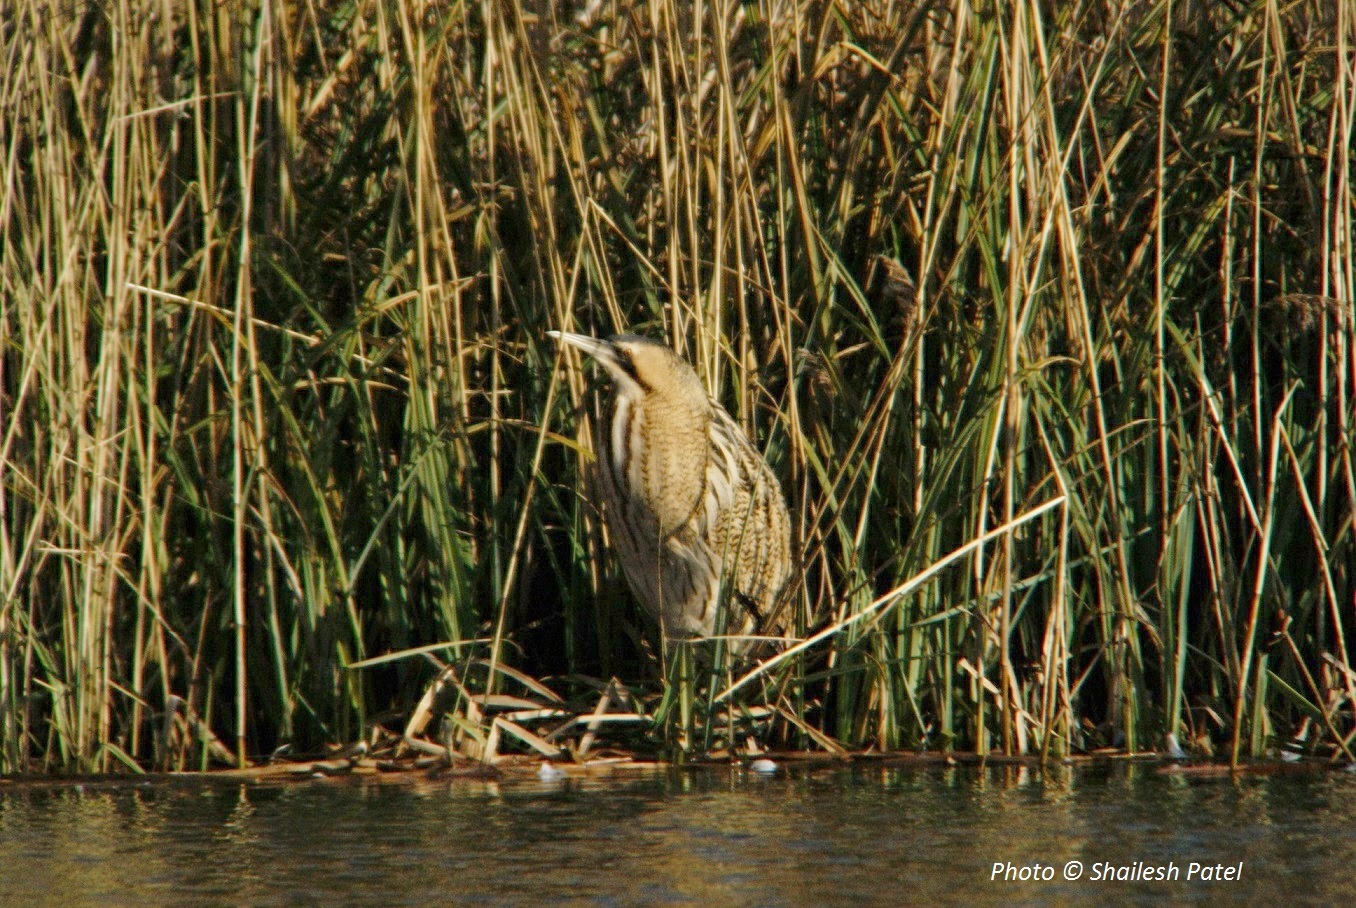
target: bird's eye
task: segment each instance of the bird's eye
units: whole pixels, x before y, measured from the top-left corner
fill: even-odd
[[[619,346],[616,350],[617,357],[617,363],[621,370],[633,379],[638,380],[638,373],[631,352]]]
[[[613,347],[615,365],[620,372],[629,378],[642,393],[650,394],[651,388],[649,383],[642,378],[631,350],[625,347],[618,345]]]

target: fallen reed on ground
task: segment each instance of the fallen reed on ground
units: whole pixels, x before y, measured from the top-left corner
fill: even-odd
[[[733,743],[735,721],[753,716],[764,740],[789,746],[1062,753],[1105,746],[1248,758],[1293,746],[1350,760],[1356,701],[1356,479],[1352,447],[1356,365],[1351,137],[1356,110],[1356,5],[1326,2],[1016,2],[421,3],[402,0],[59,4],[6,0],[0,49],[0,772],[198,766],[275,749],[359,740],[377,723],[398,728],[441,669],[453,667],[461,700],[446,735],[487,743],[486,705],[539,683],[549,695],[596,704],[599,690],[649,691],[649,742],[688,751]],[[624,328],[670,339],[765,451],[788,493],[801,559],[797,653],[755,672],[706,657],[664,665],[606,547],[586,482],[586,437],[600,417],[588,372],[562,367],[546,329],[607,333]]]

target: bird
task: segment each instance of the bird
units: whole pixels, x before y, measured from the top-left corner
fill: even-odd
[[[789,514],[780,484],[764,457],[724,407],[710,397],[693,367],[662,342],[636,334],[618,334],[603,338],[552,330],[548,335],[591,356],[612,379],[607,411],[594,440],[598,491],[603,520],[629,586],[641,606],[658,622],[666,651],[673,641],[729,635],[732,654],[750,653],[752,635],[782,636],[793,565]]]

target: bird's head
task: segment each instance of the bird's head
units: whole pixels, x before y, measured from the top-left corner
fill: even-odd
[[[605,368],[611,377],[618,393],[633,397],[645,397],[656,394],[666,397],[675,396],[692,399],[694,406],[704,406],[707,398],[700,381],[692,367],[664,344],[646,337],[629,334],[617,334],[604,339],[569,332],[549,331],[549,335],[558,341],[587,353]]]

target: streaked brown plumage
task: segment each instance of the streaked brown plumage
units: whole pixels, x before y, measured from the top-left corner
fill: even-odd
[[[660,342],[631,334],[603,339],[553,330],[549,335],[592,356],[609,373],[613,386],[608,415],[598,433],[598,485],[605,522],[630,586],[640,603],[660,624],[665,641],[725,633],[730,635],[779,634],[785,629],[782,597],[791,573],[790,522],[781,489],[766,462],[725,408],[709,398],[693,368]],[[723,620],[718,612],[723,601],[728,611]]]

